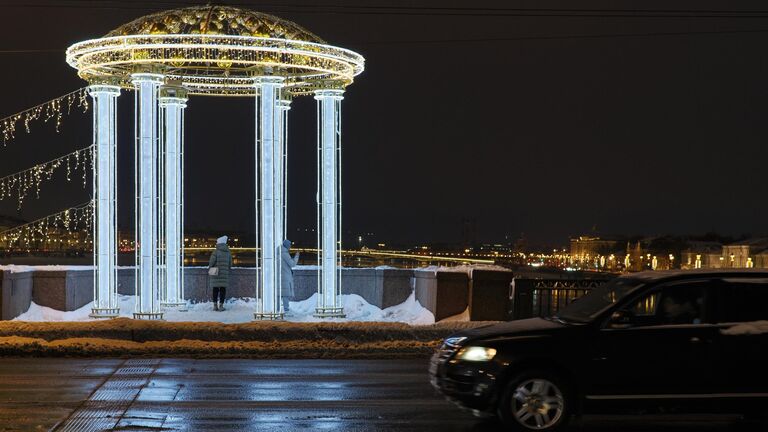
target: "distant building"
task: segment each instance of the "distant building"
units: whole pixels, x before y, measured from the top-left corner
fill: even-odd
[[[753,238],[726,245],[709,242],[691,242],[691,248],[683,252],[682,268],[687,269],[701,268],[706,269],[729,268],[768,268],[768,238]]]
[[[723,266],[725,268],[746,268],[750,267],[750,246],[742,244],[732,244],[730,245],[724,245],[722,250]]]
[[[755,255],[754,266],[755,268],[768,269],[768,250],[759,253]]]
[[[600,256],[609,255],[616,252],[618,247],[619,251],[621,247],[619,240],[606,239],[598,237],[580,236],[579,237],[570,239],[570,255],[572,259],[579,262],[590,261]]]
[[[206,232],[191,232],[185,233],[184,240],[184,248],[203,248],[208,249],[216,247],[217,240],[222,234],[218,232],[214,233]],[[229,239],[228,240],[230,247],[237,247],[241,246],[240,241],[241,233],[233,233],[228,235]]]
[[[26,235],[19,237],[13,234],[9,235],[0,235],[0,252],[7,253],[37,253],[42,255],[72,253],[85,253],[92,250],[92,242],[90,238],[90,232],[86,230],[69,231],[65,229],[59,229],[51,228],[46,231],[44,236],[37,233],[37,235],[30,237]]]
[[[521,233],[520,237],[515,240],[512,248],[514,252],[519,253],[523,253],[527,251],[528,249],[528,243],[524,233]]]
[[[473,218],[461,218],[461,231],[462,245],[465,247],[471,247],[477,245],[477,219]]]
[[[768,238],[752,238],[723,246],[722,255],[723,267],[728,268],[768,268]]]
[[[681,269],[695,269],[699,268],[710,269],[722,268],[723,264],[723,247],[720,243],[700,241],[689,241],[689,249],[682,252],[682,256]]]
[[[625,271],[636,272],[642,271],[651,266],[650,260],[646,260],[646,256],[642,247],[642,242],[638,240],[633,247],[631,242],[627,242],[624,260],[624,267]]]

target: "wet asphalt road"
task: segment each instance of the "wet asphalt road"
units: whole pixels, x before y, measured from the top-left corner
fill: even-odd
[[[502,430],[495,422],[479,421],[445,401],[433,391],[427,380],[426,361],[326,360],[273,360],[111,359],[0,359],[0,431],[143,431],[320,431],[489,431]],[[573,431],[594,432],[714,432],[751,429],[736,427],[727,419],[718,417],[674,418],[587,418]]]

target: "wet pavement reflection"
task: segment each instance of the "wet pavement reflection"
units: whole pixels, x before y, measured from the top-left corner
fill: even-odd
[[[0,431],[37,430],[70,431],[316,431],[494,431],[503,429],[493,421],[480,421],[443,400],[427,383],[426,360],[393,361],[361,360],[210,360],[174,359],[0,359]],[[732,419],[717,417],[681,418],[603,418],[586,418],[582,424],[572,427],[574,431],[597,431],[648,432],[654,431],[697,432],[743,430],[733,424]]]

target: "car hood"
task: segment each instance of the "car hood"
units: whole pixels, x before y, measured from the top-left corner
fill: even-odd
[[[494,325],[485,326],[473,329],[463,331],[454,335],[458,337],[465,337],[469,340],[482,339],[498,337],[535,336],[565,329],[572,326],[540,318],[530,318],[532,319],[517,320]]]

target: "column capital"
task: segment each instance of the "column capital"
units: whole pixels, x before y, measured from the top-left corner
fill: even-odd
[[[159,98],[167,98],[188,99],[188,90],[182,86],[178,85],[167,84],[160,87]]]
[[[172,85],[162,85],[159,90],[159,104],[161,107],[174,106],[178,106],[185,109],[188,100],[187,91],[184,87]]]
[[[119,86],[106,84],[92,84],[87,87],[88,94],[94,97],[97,95],[107,95],[120,96],[121,89]]]
[[[177,106],[181,108],[186,108],[188,99],[187,98],[171,97],[161,97],[158,99],[160,107],[164,107]]]
[[[284,85],[285,79],[284,77],[276,76],[258,76],[254,78],[254,85],[257,86],[268,84],[280,85],[280,86]]]
[[[135,84],[143,82],[153,82],[161,84],[165,81],[165,76],[161,74],[151,73],[135,73],[131,75],[131,82]]]
[[[315,99],[318,100],[328,98],[340,100],[344,99],[343,98],[344,90],[340,89],[321,89],[315,91]]]
[[[290,110],[290,106],[292,101],[288,99],[281,99],[277,100],[277,107],[282,110],[286,110],[284,111]]]

